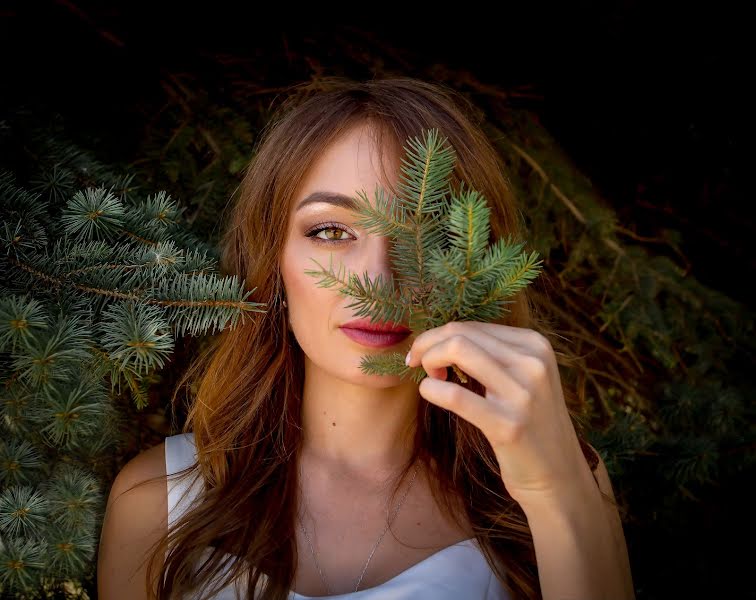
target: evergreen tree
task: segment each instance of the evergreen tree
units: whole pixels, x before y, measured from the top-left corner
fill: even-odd
[[[139,411],[148,405],[147,390],[153,375],[167,363],[178,336],[207,334],[232,326],[251,311],[262,312],[236,277],[220,276],[212,249],[188,231],[182,220],[182,207],[164,191],[145,195],[138,193],[132,177],[115,174],[70,142],[50,137],[48,131],[37,131],[23,146],[13,146],[14,138],[24,134],[5,124],[0,174],[0,404],[0,594],[32,597],[57,584],[72,584],[92,575],[104,501],[101,466],[117,441],[122,423],[111,402],[115,396],[128,391]],[[23,156],[33,156],[33,161],[18,161]]]
[[[745,555],[733,551],[727,534],[740,523],[756,461],[752,366],[756,352],[753,310],[699,280],[683,253],[683,233],[654,227],[655,238],[643,237],[636,229],[633,214],[618,218],[613,202],[585,177],[535,114],[497,88],[440,65],[414,75],[456,86],[481,108],[481,123],[507,165],[507,174],[522,206],[529,241],[544,259],[545,274],[529,289],[539,316],[551,320],[560,335],[552,341],[556,351],[567,345],[581,356],[565,377],[575,378],[591,408],[589,439],[607,464],[622,511],[638,599],[742,591]],[[238,165],[252,154],[249,140],[256,137],[279,90],[265,91],[260,83],[282,75],[271,67],[268,54],[263,53],[246,72],[234,71],[228,61],[218,61],[210,81],[201,73],[184,73],[180,89],[167,79],[162,83],[173,90],[166,105],[152,106],[145,120],[160,125],[145,132],[139,155],[139,180],[186,200],[192,211],[185,221],[210,225],[238,183]],[[68,199],[87,187],[112,189],[114,195],[134,193],[136,187],[128,177],[116,178],[80,148],[55,141],[53,128],[46,124],[34,145],[25,140],[11,144],[9,135],[24,128],[0,120],[0,162],[14,172],[27,193],[40,193],[47,207],[38,213],[39,228],[29,219],[23,224],[28,236],[15,243],[26,244],[47,234]],[[289,60],[307,78],[314,56],[333,69],[370,77],[405,68],[343,51],[326,56],[315,46],[290,49]],[[8,429],[31,396],[19,393],[9,350],[0,353],[3,377],[1,439],[24,440],[23,432],[10,438]],[[0,276],[3,297],[43,294],[39,279],[30,290],[11,283],[19,270],[8,268]],[[35,463],[18,450],[12,462],[0,456],[3,471],[29,471]],[[114,454],[109,446],[98,449],[93,441],[90,466],[104,473],[100,458]],[[213,233],[197,227],[198,240],[187,247],[203,249]],[[40,146],[57,146],[63,168],[41,151]],[[14,221],[0,230],[3,240],[13,240]],[[148,376],[140,378],[142,392],[157,387]],[[124,430],[117,411],[109,422],[112,430]],[[37,331],[34,311],[27,313],[29,331]],[[320,89],[328,83],[319,75],[310,87]],[[103,140],[103,150],[118,146],[121,141]],[[228,90],[207,99],[207,90]],[[229,130],[242,133],[228,143]],[[172,172],[163,172],[167,155]],[[0,543],[6,538],[0,523]]]

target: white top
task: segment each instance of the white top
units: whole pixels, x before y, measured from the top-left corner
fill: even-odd
[[[455,600],[462,598],[469,600],[511,600],[506,588],[501,584],[488,564],[475,538],[470,538],[442,549],[417,563],[382,584],[355,592],[325,596],[307,596],[290,591],[288,600],[312,600],[319,598],[346,600]],[[165,438],[165,453],[166,471],[169,476],[197,462],[193,433],[175,435]],[[190,488],[191,477],[182,480],[167,478],[168,520],[169,526],[180,517],[201,490],[198,478]],[[236,600],[233,586],[227,586],[209,600]],[[205,552],[209,556],[209,547]]]

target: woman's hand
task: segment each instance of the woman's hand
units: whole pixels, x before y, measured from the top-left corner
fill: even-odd
[[[581,449],[565,403],[559,372],[552,347],[544,336],[531,329],[473,321],[453,321],[441,326],[422,332],[410,346],[409,367],[422,366],[429,375],[419,383],[420,394],[430,402],[454,412],[479,428],[490,442],[498,460],[503,481],[510,495],[524,507],[552,505],[596,485]],[[453,382],[446,381],[446,368],[454,364],[480,382],[487,389],[483,397]]]

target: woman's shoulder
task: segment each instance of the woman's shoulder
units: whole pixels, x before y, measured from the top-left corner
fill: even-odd
[[[167,508],[167,501],[165,491],[166,463],[165,458],[165,443],[161,442],[141,452],[129,460],[121,469],[116,476],[111,486],[108,503],[109,507],[115,503],[125,503],[153,509],[152,514],[163,514],[163,509]]]
[[[110,493],[111,502],[125,494],[137,495],[145,501],[166,505],[166,476],[185,467],[184,463],[193,460],[195,454],[194,449],[193,434],[187,433],[165,437],[164,441],[144,450],[129,460],[120,470],[113,481]]]
[[[120,598],[144,598],[145,567],[139,563],[149,548],[163,533],[167,525],[167,511],[168,501],[165,491],[165,480],[166,470],[163,458],[164,444],[160,443],[141,452],[126,463],[116,476],[111,487],[104,515],[98,552],[98,590],[101,597]]]
[[[148,503],[153,505],[158,514],[165,514],[171,499],[165,494],[184,484],[173,484],[170,476],[192,465],[196,459],[193,433],[189,432],[166,437],[163,441],[141,452],[128,461],[118,473],[111,487],[109,502],[113,502],[122,496],[128,495],[139,500],[141,504]]]
[[[165,442],[161,442],[141,452],[128,461],[122,468],[117,475],[113,483],[113,489],[119,491],[125,491],[135,486],[154,480],[158,481],[166,476],[166,466],[164,458],[165,454]]]

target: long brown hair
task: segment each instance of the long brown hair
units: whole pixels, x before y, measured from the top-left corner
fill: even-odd
[[[491,207],[490,243],[507,234],[523,239],[519,210],[502,160],[480,127],[483,114],[459,93],[443,85],[410,78],[388,78],[360,82],[331,77],[314,86],[296,86],[266,126],[231,209],[223,239],[223,269],[244,279],[249,289],[256,288],[255,301],[267,303],[266,310],[217,336],[184,377],[196,384],[183,432],[194,432],[198,463],[182,473],[203,480],[201,499],[165,533],[151,557],[147,579],[152,583],[156,557],[166,557],[156,585],[158,600],[178,597],[195,588],[208,594],[245,577],[249,598],[258,585],[260,599],[285,600],[294,581],[297,554],[295,531],[298,451],[303,438],[300,422],[304,369],[303,352],[288,327],[286,310],[281,305],[283,287],[279,267],[293,194],[323,150],[353,126],[368,123],[376,126],[379,153],[386,146],[398,152],[409,137],[421,137],[424,130],[436,127],[457,153],[452,182],[456,190],[461,182],[483,194]],[[489,564],[513,598],[541,598],[533,542],[525,515],[504,487],[493,450],[479,429],[454,414],[420,399],[413,453],[394,489],[394,494],[416,458],[430,471],[434,498],[453,521],[466,516]],[[517,293],[500,323],[535,329],[548,337],[555,334],[537,319],[526,288]],[[566,384],[567,404],[589,465],[597,461],[581,438],[582,399]],[[485,388],[473,379],[464,385],[482,395]],[[570,356],[557,352],[559,364],[570,365]]]

